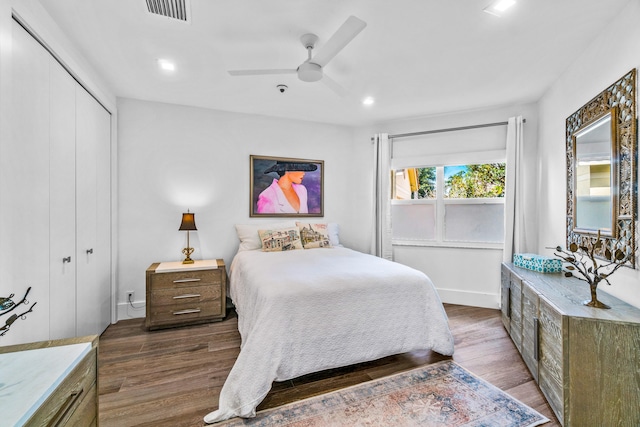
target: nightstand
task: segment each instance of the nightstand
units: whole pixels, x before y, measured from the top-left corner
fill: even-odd
[[[226,314],[226,271],[224,261],[218,258],[217,260],[198,260],[191,264],[183,264],[179,262],[165,262],[152,264],[146,271],[146,316],[145,325],[149,330],[181,326],[223,320]]]

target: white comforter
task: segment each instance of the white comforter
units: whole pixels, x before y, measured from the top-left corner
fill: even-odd
[[[270,390],[273,381],[282,381],[313,372],[353,364],[420,349],[431,349],[446,356],[453,353],[453,339],[443,307],[430,279],[423,273],[406,266],[344,248],[329,248],[280,252],[244,251],[237,254],[230,268],[230,294],[238,314],[238,323],[242,341],[240,353],[221,391],[218,410],[210,413],[204,419],[208,424],[236,416],[253,417],[257,406]]]

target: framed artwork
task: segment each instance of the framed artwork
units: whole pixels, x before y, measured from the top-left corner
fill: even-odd
[[[323,191],[324,161],[289,158],[258,156],[250,155],[250,217],[323,217]]]

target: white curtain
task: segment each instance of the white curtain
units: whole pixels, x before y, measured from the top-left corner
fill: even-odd
[[[525,213],[524,200],[526,196],[523,192],[524,185],[523,180],[524,150],[523,125],[524,122],[522,116],[518,116],[509,118],[508,122],[506,148],[506,175],[504,227],[505,234],[504,241],[503,261],[508,262],[512,261],[513,254],[522,252],[526,246],[524,224],[524,217]]]
[[[373,192],[374,196],[373,205],[371,253],[377,256],[390,260],[393,258],[392,241],[391,216],[391,204],[390,200],[391,190],[390,186],[391,168],[391,142],[388,137],[388,134],[376,134],[373,139],[374,148],[373,153]]]

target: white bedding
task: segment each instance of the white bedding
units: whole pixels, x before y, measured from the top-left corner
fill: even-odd
[[[210,413],[204,419],[208,424],[236,416],[253,417],[257,406],[270,390],[273,381],[282,381],[313,372],[353,364],[420,349],[431,349],[446,356],[453,353],[453,339],[443,307],[430,279],[423,273],[406,266],[345,248],[336,247],[327,249],[298,250],[282,252],[242,251],[235,256],[230,269],[230,294],[238,314],[238,325],[242,340],[240,353],[221,391],[218,410]]]

